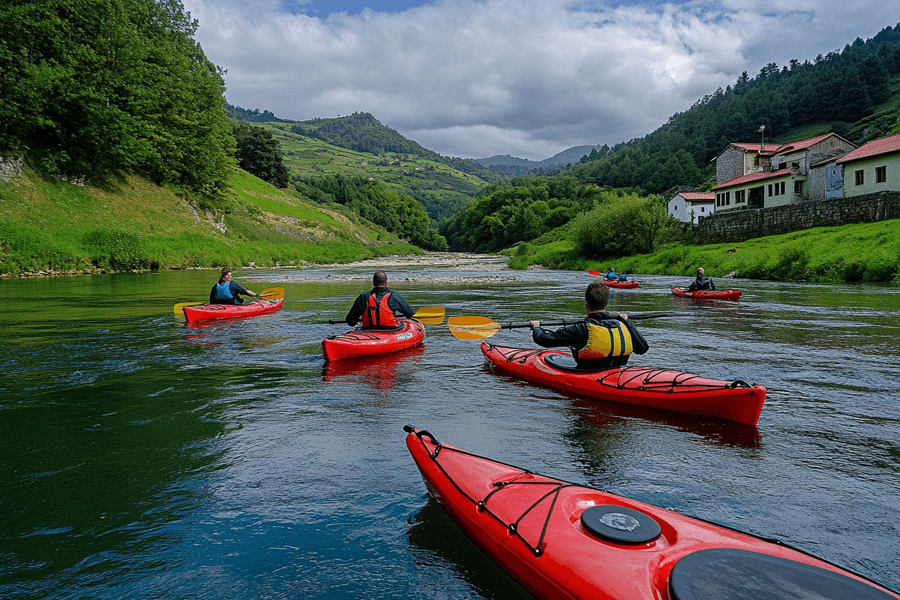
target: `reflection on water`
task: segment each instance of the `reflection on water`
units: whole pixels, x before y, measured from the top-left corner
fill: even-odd
[[[589,400],[498,376],[484,364],[477,342],[455,339],[445,325],[428,326],[425,344],[375,360],[325,363],[320,346],[358,294],[368,287],[372,269],[248,270],[238,274],[250,287],[285,287],[285,305],[278,313],[190,328],[172,310],[175,303],[204,299],[216,274],[211,271],[0,281],[5,352],[0,355],[0,597],[7,598],[500,598],[528,595],[472,546],[430,499],[406,450],[402,425],[410,424],[430,430],[449,443],[486,456],[789,543],[895,588],[900,587],[896,519],[900,506],[900,423],[895,394],[900,387],[900,290],[897,286],[833,286],[735,280],[728,283],[744,290],[740,302],[679,301],[669,289],[691,279],[641,275],[640,290],[613,290],[611,309],[631,312],[672,311],[675,315],[638,323],[652,348],[629,364],[681,370],[713,378],[763,384],[769,390],[757,429]],[[390,267],[391,282],[415,308],[440,305],[449,315],[483,315],[499,322],[575,318],[581,314],[588,274],[556,271],[485,271],[470,265],[466,270]],[[494,339],[506,346],[533,347],[528,330],[503,330]]]

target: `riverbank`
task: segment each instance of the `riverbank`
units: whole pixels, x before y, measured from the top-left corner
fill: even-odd
[[[544,244],[533,242],[502,252],[510,258],[510,267],[521,270],[537,263],[549,268],[579,270],[596,269],[604,272],[612,265],[617,272],[644,274],[693,276],[698,267],[703,267],[709,276],[722,277],[733,271],[736,277],[762,280],[831,283],[880,283],[897,282],[900,271],[900,220],[894,219],[872,223],[851,224],[838,227],[819,227],[797,232],[752,239],[743,242],[701,245],[683,241],[673,242],[655,253],[625,257],[601,257],[593,260],[578,256],[574,241],[567,239],[557,240]]]

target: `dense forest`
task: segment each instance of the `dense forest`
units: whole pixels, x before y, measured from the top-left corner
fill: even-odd
[[[222,73],[209,61],[193,38],[198,23],[189,19],[178,0],[46,0],[39,2],[8,0],[0,4],[0,156],[21,156],[33,167],[69,180],[110,181],[123,173],[141,174],[155,183],[176,185],[210,206],[220,205],[234,162],[234,139],[224,108]]]
[[[900,28],[899,24],[885,29],[868,41],[857,39],[842,50],[818,56],[812,62],[795,60],[780,69],[776,63],[766,64],[753,79],[745,71],[734,85],[721,89],[699,100],[687,111],[673,115],[666,124],[645,137],[592,153],[568,171],[580,181],[615,187],[639,187],[650,193],[661,193],[675,185],[698,185],[709,170],[710,161],[731,142],[754,142],[761,139],[760,126],[768,138],[774,139],[794,128],[817,123],[830,123],[830,130],[857,144],[890,134],[898,125],[896,109],[874,119],[868,119],[874,109],[891,98],[891,82],[900,72]]]
[[[320,204],[337,203],[348,207],[363,218],[378,225],[420,247],[431,250],[443,251],[448,249],[447,240],[430,227],[430,219],[423,206],[411,196],[398,194],[382,183],[361,177],[349,177],[341,175],[327,175],[323,176],[301,178],[294,182],[299,192]]]
[[[869,41],[857,40],[840,51],[816,57],[814,62],[793,60],[782,68],[771,62],[753,79],[744,72],[735,84],[698,100],[689,110],[672,116],[666,124],[643,138],[593,151],[576,164],[552,176],[510,179],[501,184],[485,188],[473,203],[439,225],[451,248],[472,251],[495,250],[538,238],[550,229],[571,222],[585,256],[597,255],[602,239],[590,233],[591,227],[610,227],[611,214],[628,215],[627,219],[653,224],[645,238],[653,243],[634,243],[634,248],[644,245],[643,251],[650,251],[670,236],[676,225],[658,223],[667,199],[659,195],[679,187],[699,187],[710,184],[715,169],[711,162],[730,142],[760,142],[762,125],[768,140],[786,135],[792,130],[817,123],[857,144],[900,131],[897,107],[892,104],[892,83],[900,72],[900,24],[885,28]],[[597,206],[614,200],[624,194],[650,195],[639,217],[623,209],[596,211]],[[556,193],[559,181],[567,181],[565,189],[578,192]],[[613,244],[608,251],[622,253],[626,250]]]

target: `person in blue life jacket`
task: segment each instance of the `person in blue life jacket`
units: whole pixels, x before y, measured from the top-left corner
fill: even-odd
[[[645,354],[649,349],[649,344],[626,315],[606,312],[610,296],[609,288],[600,281],[595,281],[589,285],[585,293],[586,317],[583,321],[564,326],[556,331],[552,331],[542,328],[539,320],[531,321],[533,342],[545,348],[570,347],[576,363],[580,368],[599,369],[626,365],[630,354]]]
[[[242,295],[256,296],[257,294],[238,283],[232,281],[232,270],[226,267],[221,270],[220,280],[212,287],[209,298],[209,304],[227,304],[234,305],[243,303]]]
[[[351,326],[361,323],[361,329],[391,329],[400,325],[397,317],[411,318],[415,313],[399,292],[391,290],[387,287],[388,276],[384,271],[377,271],[373,276],[373,289],[359,295],[348,313],[345,320]]]
[[[616,280],[617,275],[613,267],[611,266],[610,266],[607,273],[605,275],[607,281],[612,281]]]
[[[702,267],[697,269],[697,274],[695,279],[688,288],[688,291],[709,290],[716,290],[716,287],[712,279],[704,275],[704,270]]]

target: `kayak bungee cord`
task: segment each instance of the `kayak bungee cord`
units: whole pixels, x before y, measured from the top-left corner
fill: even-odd
[[[508,481],[499,481],[492,484],[496,489],[492,490],[481,501],[473,498],[457,484],[453,478],[443,467],[438,460],[439,454],[449,452],[482,459],[482,456],[453,447],[444,446],[427,430],[417,430],[408,424],[402,428],[408,433],[414,433],[436,466],[453,486],[468,500],[476,506],[478,511],[486,513],[504,526],[510,534],[520,539],[535,557],[540,557],[545,552],[542,548],[550,520],[560,493],[564,488],[580,486],[577,484],[555,480],[545,481],[518,481],[517,478],[531,475],[542,476],[525,469],[499,461],[493,461],[520,472],[517,477]],[[523,486],[527,485],[548,486],[552,488],[524,510],[513,523],[507,523],[487,507],[487,502],[495,495],[517,485]],[[519,523],[535,509],[552,496],[536,546],[529,543],[519,531]],[[428,436],[436,446],[433,453],[429,451],[422,438]]]

